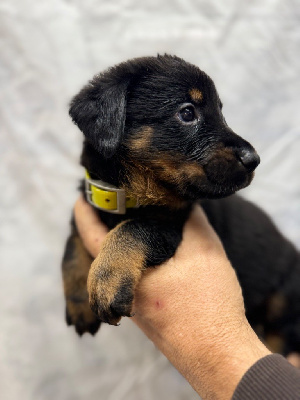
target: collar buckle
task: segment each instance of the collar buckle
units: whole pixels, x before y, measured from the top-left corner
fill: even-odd
[[[125,190],[108,183],[101,180],[97,180],[91,179],[87,171],[86,170],[85,183],[85,189],[87,200],[91,205],[101,210],[115,214],[125,214],[127,206],[128,207],[134,208],[138,207],[137,202],[130,198],[126,198]]]

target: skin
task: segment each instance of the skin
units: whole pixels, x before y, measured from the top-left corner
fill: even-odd
[[[134,315],[132,319],[187,380],[203,399],[225,400],[231,398],[237,385],[247,370],[261,358],[271,353],[257,337],[246,319],[242,294],[235,272],[227,258],[220,240],[208,222],[201,208],[196,206],[184,228],[182,241],[174,256],[158,268],[150,268],[145,272],[136,292],[134,302]],[[74,211],[77,227],[85,245],[92,256],[97,257],[100,244],[107,232],[107,228],[101,223],[92,207],[81,198],[76,201]]]

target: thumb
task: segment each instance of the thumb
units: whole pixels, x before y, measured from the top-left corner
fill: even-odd
[[[82,239],[84,245],[90,254],[94,257],[98,255],[100,246],[108,232],[108,228],[102,223],[93,207],[85,201],[83,197],[80,197],[76,202],[74,208],[74,215],[76,224],[79,234]]]

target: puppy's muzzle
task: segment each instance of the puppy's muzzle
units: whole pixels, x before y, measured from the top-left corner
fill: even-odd
[[[233,187],[237,189],[240,189],[248,185],[252,181],[254,171],[260,162],[260,158],[254,148],[247,142],[236,135],[232,136],[235,140],[235,142],[223,142],[212,152],[208,162],[204,167],[208,180],[215,185],[221,185],[223,190],[226,192],[228,188]]]

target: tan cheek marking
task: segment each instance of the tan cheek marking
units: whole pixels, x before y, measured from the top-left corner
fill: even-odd
[[[212,152],[208,161],[212,165],[216,165],[220,166],[221,165],[225,167],[227,165],[231,165],[233,164],[237,161],[232,149],[228,148],[219,148],[217,149],[216,149]]]
[[[179,187],[183,187],[193,181],[201,179],[206,179],[205,173],[202,166],[201,166],[195,162],[182,161],[182,158],[179,154],[171,157],[167,154],[161,154],[159,159],[152,160],[148,168],[142,165],[136,165],[129,170],[127,166],[129,184],[125,189],[128,194],[137,198],[139,203],[142,205],[155,204],[166,205],[172,208],[181,208],[186,203],[161,184],[157,185],[157,181],[162,180],[176,185]]]
[[[224,160],[231,161],[235,160],[235,157],[233,151],[229,148],[223,148],[215,150],[212,154],[212,158],[219,158]]]
[[[128,180],[129,184],[124,186],[126,193],[130,196],[136,197],[140,205],[151,205],[155,204],[171,206],[169,207],[173,208],[181,208],[184,203],[168,190],[161,185],[157,184],[153,171],[149,168],[136,164],[135,167],[127,168]]]
[[[189,93],[193,101],[198,102],[198,103],[202,101],[203,100],[203,96],[202,92],[198,89],[194,88],[189,91]]]
[[[165,179],[177,184],[182,185],[186,184],[186,182],[191,180],[200,178],[206,176],[202,166],[195,162],[180,162],[178,158],[173,160],[161,160],[155,164],[160,167],[161,171],[159,171],[160,176]]]
[[[205,173],[203,167],[197,163],[195,162],[185,162],[179,169],[179,173],[184,175],[185,176],[189,179],[201,178],[205,177]]]
[[[127,144],[127,146],[133,154],[134,153],[140,153],[141,151],[145,151],[149,149],[153,132],[153,128],[149,127],[144,127],[131,138]]]

